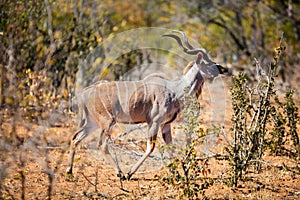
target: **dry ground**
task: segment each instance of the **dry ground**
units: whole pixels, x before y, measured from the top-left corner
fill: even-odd
[[[65,176],[68,155],[67,148],[68,140],[73,131],[73,128],[47,128],[35,125],[29,126],[18,124],[16,131],[22,144],[17,148],[7,146],[7,152],[1,151],[1,198],[6,199],[27,199],[47,199],[51,189],[51,199],[178,199],[178,191],[172,189],[163,187],[158,178],[165,174],[167,169],[163,166],[154,170],[145,170],[133,176],[132,180],[123,182],[123,186],[129,191],[126,192],[119,189],[120,183],[113,169],[103,161],[95,158],[85,145],[81,145],[77,153],[74,170],[74,177]],[[230,187],[225,184],[223,178],[228,176],[229,168],[227,161],[218,161],[214,159],[209,160],[208,166],[212,172],[206,177],[214,179],[215,183],[205,191],[205,197],[212,199],[300,199],[300,175],[290,172],[283,167],[283,163],[290,166],[295,165],[288,157],[265,157],[262,172],[258,173],[249,172],[246,177],[246,180],[240,182],[237,188]],[[7,131],[11,128],[9,123],[4,123],[2,128]],[[148,162],[146,168],[151,169],[151,163]]]

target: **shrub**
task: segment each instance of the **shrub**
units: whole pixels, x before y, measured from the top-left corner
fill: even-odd
[[[299,138],[297,133],[298,109],[293,100],[293,90],[288,90],[285,96],[285,103],[280,102],[275,87],[275,79],[277,75],[277,69],[285,48],[280,42],[280,46],[276,48],[272,63],[268,66],[262,66],[260,62],[256,59],[256,69],[258,77],[258,81],[251,85],[244,73],[239,73],[237,76],[233,76],[233,85],[231,88],[233,113],[232,120],[233,143],[226,148],[229,155],[229,160],[231,167],[231,183],[236,187],[239,180],[250,166],[254,166],[256,171],[261,170],[262,157],[266,154],[266,150],[270,150],[277,155],[282,155],[282,151],[288,140],[293,140],[293,147],[289,146],[290,149],[293,148],[292,152],[299,158]]]
[[[201,142],[206,133],[203,128],[200,128],[198,120],[200,113],[200,106],[198,101],[197,103],[197,99],[190,95],[186,92],[183,99],[184,107],[182,114],[182,120],[183,124],[180,128],[184,133],[186,137],[186,147],[182,149],[176,157],[167,166],[168,172],[162,177],[160,177],[160,181],[164,187],[169,188],[171,187],[173,190],[177,191],[177,196],[181,199],[184,197],[190,199],[194,199],[200,196],[198,194],[203,194],[208,187],[213,184],[213,180],[206,177],[210,172],[208,164],[208,159],[204,158],[200,158],[196,148]]]

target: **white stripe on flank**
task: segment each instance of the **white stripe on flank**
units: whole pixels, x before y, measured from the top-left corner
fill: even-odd
[[[135,99],[133,103],[135,104],[137,101],[138,98],[137,87],[138,89],[137,84],[139,82],[134,82],[133,86],[134,84],[134,89]],[[128,103],[129,105],[129,102]]]
[[[129,102],[128,104],[129,100],[128,89],[127,83],[128,85],[128,82],[124,82],[125,90],[125,94],[124,107],[124,111],[127,113],[129,113],[129,104],[128,106]],[[121,103],[122,107],[123,107],[123,106]]]
[[[109,101],[108,100],[106,104],[105,101],[102,100],[101,96],[103,96],[103,94],[101,95],[99,91],[99,98],[102,104],[105,108],[106,112],[111,119],[113,119],[113,117],[109,111],[108,111],[107,107],[107,103],[111,103],[111,100],[109,100],[108,95],[110,93],[109,89],[108,84],[104,83],[103,82],[103,86],[105,84],[106,88],[106,93],[104,93],[108,96],[106,97]]]
[[[143,103],[144,101],[143,106],[143,113],[145,110],[146,103],[145,105],[147,94],[147,88],[145,83],[143,80],[142,84],[144,88],[144,96]]]
[[[122,94],[121,96],[120,91],[119,84],[118,83],[120,82],[115,82],[115,83],[117,90],[118,95],[118,99],[120,103],[122,109],[123,102],[122,104]],[[122,82],[122,84],[123,84],[123,83]]]

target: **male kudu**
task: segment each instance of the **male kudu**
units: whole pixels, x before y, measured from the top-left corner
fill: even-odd
[[[178,33],[183,37],[184,46],[179,36],[175,34],[166,34],[162,36],[174,38],[187,54],[196,55],[196,59],[185,67],[184,75],[178,80],[169,80],[157,75],[151,75],[140,81],[126,81],[100,82],[87,88],[82,92],[79,105],[82,113],[80,127],[71,139],[69,165],[66,173],[72,174],[73,161],[76,147],[87,135],[96,129],[101,128],[99,145],[107,161],[114,165],[118,176],[121,180],[130,178],[138,169],[145,160],[153,151],[155,147],[155,143],[159,129],[160,129],[164,140],[166,144],[170,144],[172,140],[170,123],[174,121],[177,115],[182,110],[181,102],[187,87],[190,94],[194,94],[199,97],[204,81],[208,78],[212,78],[227,72],[227,69],[212,61],[204,49],[200,48],[193,48],[189,43],[185,34],[180,31],[174,31],[174,33]],[[127,174],[123,174],[118,164],[113,158],[108,149],[107,143],[110,137],[111,131],[116,122],[125,123],[142,123],[146,122],[148,124],[147,147],[145,153],[131,169]]]

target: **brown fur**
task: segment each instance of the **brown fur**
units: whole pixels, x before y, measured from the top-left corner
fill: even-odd
[[[81,128],[75,133],[71,142],[69,162],[67,173],[72,173],[73,162],[75,153],[75,149],[79,142],[97,128],[101,128],[100,134],[99,145],[107,161],[114,165],[118,176],[122,179],[129,179],[137,170],[147,157],[151,154],[155,147],[155,141],[160,128],[164,141],[169,145],[172,141],[170,123],[172,123],[181,109],[181,100],[187,87],[190,94],[194,93],[198,97],[200,94],[205,79],[202,74],[208,77],[214,77],[221,73],[211,67],[217,65],[209,59],[202,63],[203,58],[209,58],[202,49],[197,55],[196,61],[189,63],[183,71],[183,76],[178,80],[174,81],[168,80],[161,75],[157,74],[150,75],[141,81],[123,82],[101,82],[91,87],[84,91],[81,98],[82,119]],[[116,122],[130,123],[132,122],[136,123],[147,122],[148,126],[147,141],[147,148],[145,153],[126,175],[123,174],[117,162],[115,162],[108,149],[107,142],[110,138],[111,130]]]
[[[184,69],[183,68],[183,73],[181,74],[185,75],[190,69],[194,64],[196,62],[192,61],[191,62],[190,61]]]

